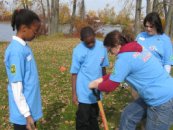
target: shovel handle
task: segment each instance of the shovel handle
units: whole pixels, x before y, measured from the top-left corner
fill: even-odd
[[[103,107],[103,105],[101,101],[98,101],[98,105],[100,110],[100,113],[104,127],[104,130],[109,130],[107,121]]]

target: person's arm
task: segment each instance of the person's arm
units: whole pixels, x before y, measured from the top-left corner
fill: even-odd
[[[119,82],[115,82],[110,80],[109,78],[108,80],[104,81],[99,84],[98,85],[98,90],[105,92],[111,92],[115,90],[120,84]]]
[[[76,86],[77,74],[72,74],[72,100],[75,105],[78,105],[78,101],[76,91]]]
[[[25,117],[27,117],[31,115],[30,112],[29,107],[23,94],[23,87],[22,82],[18,82],[14,83],[11,83],[13,95],[14,96],[14,100],[21,114]]]
[[[161,39],[162,38],[163,38],[163,42],[164,46],[163,47],[164,51],[163,60],[164,69],[169,73],[171,72],[171,65],[173,65],[173,48],[172,43],[170,39],[167,35],[162,35]]]
[[[28,130],[32,130],[35,129],[34,121],[31,115],[29,107],[26,101],[26,99],[23,93],[23,87],[22,82],[14,82],[16,83],[11,83],[12,90],[14,98],[14,100],[16,104],[18,109],[22,115],[26,118],[27,122],[27,128]]]
[[[103,76],[104,77],[98,79],[91,82],[89,86],[90,89],[97,89],[101,91],[108,92],[110,92],[116,89],[120,84],[121,83],[112,81],[109,79],[110,75],[107,75]]]

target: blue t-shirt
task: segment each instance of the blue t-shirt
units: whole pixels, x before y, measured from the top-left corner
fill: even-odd
[[[27,45],[23,45],[16,40],[12,40],[8,47],[7,48],[5,54],[5,64],[9,82],[8,87],[9,104],[10,118],[10,122],[15,123],[15,124],[26,125],[26,119],[20,112],[14,100],[14,98],[12,90],[11,83],[20,82],[22,82],[23,88],[23,93],[26,99],[26,101],[30,109],[30,111],[32,118],[36,121],[42,117],[42,110],[41,99],[40,90],[39,79],[36,65],[33,54],[30,47],[26,44]]]
[[[87,48],[83,42],[79,43],[74,49],[73,52],[71,69],[70,73],[75,74],[77,74],[77,78],[76,89],[78,100],[81,103],[85,103],[89,104],[96,103],[96,98],[91,91],[88,86],[90,82],[98,78],[102,77],[102,67],[105,67],[109,65],[107,51],[102,42],[97,40],[96,39],[95,46],[92,48]]]
[[[140,52],[132,52],[120,53],[117,57],[117,59],[115,63],[114,70],[110,76],[110,80],[117,82],[121,82],[125,81],[128,83],[137,91],[141,98],[143,98],[146,103],[151,106],[157,106],[166,102],[172,98],[173,96],[173,86],[172,88],[173,83],[173,79],[164,69],[160,63],[155,56],[152,55],[147,49],[143,48],[143,50],[140,54]]]
[[[138,35],[136,39],[136,41],[150,51],[151,51],[152,54],[157,57],[157,59],[161,62],[163,66],[166,65],[173,65],[173,51],[172,44],[170,39],[166,34],[158,35],[150,35],[146,32],[143,32],[139,34]]]

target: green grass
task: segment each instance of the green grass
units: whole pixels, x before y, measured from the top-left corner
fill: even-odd
[[[44,115],[42,119],[37,123],[38,130],[75,130],[75,118],[76,106],[73,105],[71,101],[71,76],[69,72],[71,61],[72,50],[79,41],[79,39],[73,38],[65,38],[58,35],[46,37],[43,36],[37,39],[30,43],[31,48],[32,47],[38,67],[40,79],[41,93],[42,97],[43,111]],[[127,104],[128,102],[132,101],[132,97],[128,90],[117,89],[116,92],[108,94],[104,96],[104,107],[107,117],[110,129],[110,130],[114,130],[118,127],[120,114],[122,110]],[[1,69],[0,78],[0,120],[0,130],[11,130],[12,126],[8,120],[8,114],[7,79],[4,65],[3,61],[4,57],[4,53],[7,43],[0,43],[0,71]],[[61,66],[67,67],[67,70],[63,72],[59,71]],[[113,62],[114,58],[111,56],[111,65]],[[100,119],[100,126],[102,129],[101,119]],[[110,73],[111,68],[107,69]]]

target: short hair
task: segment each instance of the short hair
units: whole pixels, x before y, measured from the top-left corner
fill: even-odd
[[[144,20],[143,24],[145,27],[147,22],[148,22],[153,26],[155,27],[158,34],[163,34],[164,30],[163,32],[163,28],[161,20],[158,13],[156,12],[152,12],[150,13],[146,16]]]
[[[87,27],[83,27],[80,32],[80,37],[81,41],[84,41],[84,39],[90,36],[94,35],[95,37],[95,33],[94,30],[89,26],[85,26]]]
[[[131,38],[125,34],[124,35],[117,30],[115,30],[107,34],[104,40],[104,46],[109,47],[116,47],[118,45],[124,45],[134,40],[132,39],[134,38]]]
[[[13,32],[16,28],[18,32],[18,29],[19,31],[21,25],[23,25],[30,26],[33,22],[37,21],[40,22],[40,20],[37,14],[32,11],[28,9],[16,9],[13,13],[11,21],[11,25],[13,29]]]

